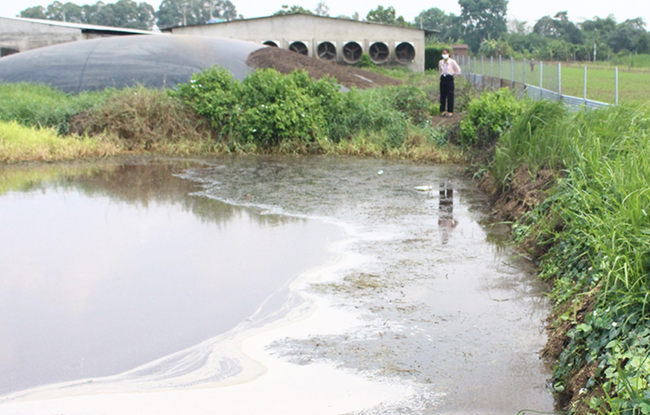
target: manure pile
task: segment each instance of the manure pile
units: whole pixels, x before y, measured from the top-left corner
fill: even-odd
[[[361,89],[370,88],[375,86],[398,85],[402,83],[399,80],[351,66],[346,66],[302,55],[298,53],[273,47],[269,47],[256,50],[250,54],[246,63],[250,67],[256,69],[272,68],[282,73],[289,73],[295,70],[305,69],[313,79],[319,79],[328,75],[336,79],[338,83],[348,88],[355,87]]]

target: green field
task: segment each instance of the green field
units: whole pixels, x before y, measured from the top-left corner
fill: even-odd
[[[561,63],[562,94],[582,98],[584,94],[583,88],[584,82],[584,66],[588,66],[587,75],[587,99],[610,103],[615,103],[615,71],[614,66],[603,65],[602,63],[593,64],[589,63],[575,62],[577,63]],[[514,81],[518,83],[524,83],[535,86],[540,86],[540,72],[542,88],[557,92],[559,83],[558,68],[558,63],[545,63],[542,71],[538,62],[531,68],[530,61],[527,61],[525,67],[521,61],[511,64],[510,60],[503,60],[500,68],[497,59],[491,63],[489,59],[477,60],[476,65],[472,62],[471,66],[462,68],[468,72],[482,74],[510,80],[514,77]],[[650,69],[630,69],[626,66],[619,68],[619,103],[636,103],[648,101],[650,96]]]
[[[644,102],[650,100],[650,72],[630,71],[619,69],[618,73],[619,77],[619,103],[629,103]],[[587,68],[587,98],[593,100],[611,103],[615,103],[615,72],[613,68]],[[566,67],[562,69],[562,94],[583,97],[584,71],[583,67]]]

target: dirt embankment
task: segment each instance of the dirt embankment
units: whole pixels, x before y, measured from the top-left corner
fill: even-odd
[[[340,65],[335,63],[302,55],[298,53],[282,49],[271,47],[260,49],[252,53],[247,60],[247,64],[253,68],[271,68],[286,74],[298,69],[305,69],[313,79],[319,79],[327,75],[334,78],[342,85],[348,88],[355,87],[359,89],[371,88],[375,86],[398,85],[402,82],[399,80],[351,66]]]

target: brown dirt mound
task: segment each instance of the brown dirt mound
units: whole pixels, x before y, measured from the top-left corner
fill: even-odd
[[[327,75],[334,78],[342,85],[348,88],[355,87],[359,89],[364,89],[377,86],[396,85],[402,84],[399,80],[351,66],[346,66],[302,55],[298,53],[273,47],[268,47],[257,50],[248,57],[247,63],[250,67],[263,69],[267,68],[271,68],[283,73],[288,74],[295,70],[305,69],[313,79],[319,79]]]

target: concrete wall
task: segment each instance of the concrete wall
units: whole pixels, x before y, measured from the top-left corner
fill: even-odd
[[[336,49],[335,60],[339,63],[350,62],[343,54],[343,50],[349,42],[356,42],[362,49],[363,53],[369,53],[374,43],[384,43],[388,48],[388,57],[383,64],[401,64],[416,72],[424,72],[424,50],[425,34],[423,30],[405,28],[343,19],[294,14],[290,15],[238,20],[214,24],[179,27],[168,29],[173,35],[203,35],[237,39],[261,43],[272,41],[284,49],[289,49],[292,43],[300,42],[307,47],[309,56],[318,57],[318,46],[323,42],[330,42]],[[401,53],[396,54],[396,49],[408,51],[412,47],[414,54],[412,59]],[[354,44],[348,47],[355,48]]]
[[[20,21],[12,19],[0,18],[0,48],[15,50],[22,52],[33,49],[51,45],[76,41],[84,39],[81,29],[56,26],[37,23]]]

